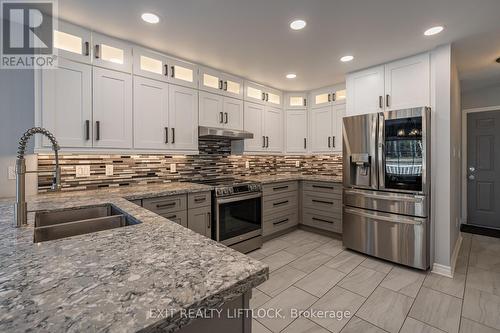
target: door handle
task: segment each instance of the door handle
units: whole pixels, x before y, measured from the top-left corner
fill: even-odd
[[[220,79],[218,83],[218,87],[221,91],[223,88],[223,81],[221,80]]]
[[[224,118],[222,117],[224,117],[224,113],[222,112],[220,112],[219,116],[220,114],[220,121],[218,122],[223,123],[224,122]]]
[[[87,141],[90,140],[90,122],[91,121],[87,120],[85,122],[85,136]]]
[[[95,47],[95,58],[98,59],[100,58],[100,48],[99,44],[96,44]]]
[[[175,66],[171,66],[171,77],[174,78],[175,78]]]
[[[96,141],[100,140],[100,121],[96,121]]]
[[[169,139],[168,138],[168,127],[163,128],[165,129],[165,143],[167,144]]]
[[[227,91],[228,85],[227,81],[224,81],[224,86],[223,90],[226,91]]]
[[[269,148],[269,138],[270,137],[266,136],[266,140],[267,144],[266,142],[266,148]]]
[[[329,135],[328,140],[328,148],[331,148],[331,138]]]
[[[266,100],[266,96],[265,92],[262,92],[262,100],[265,101]]]
[[[164,75],[168,77],[168,66],[166,63],[164,66]]]
[[[172,128],[172,144],[176,143],[175,142],[175,128]]]
[[[263,143],[262,148],[265,148],[266,146],[266,138],[267,137],[263,136]]]
[[[336,93],[334,93],[336,92],[332,93],[332,101],[336,101]]]
[[[225,124],[229,123],[228,122],[228,114],[226,111],[225,116]]]
[[[379,96],[379,108],[382,109],[383,107],[383,96]]]
[[[390,98],[389,94],[386,94],[386,107],[389,107],[390,105],[389,98]]]
[[[331,94],[328,94],[328,102],[331,102]]]
[[[307,140],[308,139],[304,138],[304,149],[308,148],[307,147]]]
[[[332,144],[333,148],[336,148],[336,138],[334,135],[332,138]]]
[[[307,98],[304,98],[303,101],[303,106],[306,107],[307,105]]]
[[[85,56],[89,56],[90,52],[89,47],[89,42],[86,42],[84,43],[85,47]]]

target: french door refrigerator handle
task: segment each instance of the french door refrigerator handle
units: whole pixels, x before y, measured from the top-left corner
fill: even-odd
[[[385,131],[385,121],[384,114],[380,113],[378,117],[378,126],[377,149],[377,166],[378,170],[377,174],[378,178],[378,185],[379,189],[385,189]]]
[[[382,215],[368,211],[363,210],[354,208],[348,208],[346,207],[344,211],[347,213],[376,220],[388,222],[415,225],[423,225],[425,218],[416,218],[398,215],[392,214],[386,214],[391,216]]]

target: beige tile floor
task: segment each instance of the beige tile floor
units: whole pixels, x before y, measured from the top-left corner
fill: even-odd
[[[280,318],[258,318],[253,320],[253,333],[281,332],[292,333],[311,332],[321,333],[378,332],[406,333],[421,332],[500,333],[500,239],[468,234],[464,234],[455,274],[453,279],[408,268],[372,258],[343,248],[339,240],[301,230],[297,230],[265,243],[263,247],[249,255],[268,264],[271,271],[269,280],[254,289],[250,305],[254,309],[262,311],[278,308],[284,310]],[[325,318],[305,316],[292,316],[290,309],[305,310],[350,311],[351,315],[343,318]]]

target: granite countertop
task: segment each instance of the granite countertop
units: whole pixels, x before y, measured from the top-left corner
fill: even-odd
[[[168,183],[156,185],[132,186],[125,188],[37,195],[28,199],[29,227],[13,228],[14,214],[11,200],[1,200],[0,208],[0,331],[75,332],[88,331],[127,332],[174,331],[188,324],[191,320],[180,315],[181,310],[194,310],[218,307],[266,280],[268,276],[268,266],[177,224],[126,200],[211,190],[209,186],[187,183]],[[125,227],[36,244],[33,243],[33,210],[53,210],[111,204],[142,223]],[[160,311],[166,315],[160,318],[149,315]]]
[[[313,175],[293,174],[267,175],[266,174],[262,175],[248,176],[242,177],[238,177],[241,179],[255,181],[259,182],[263,184],[277,183],[277,182],[302,180],[311,181],[333,182],[338,183],[342,183],[342,176],[335,176]]]

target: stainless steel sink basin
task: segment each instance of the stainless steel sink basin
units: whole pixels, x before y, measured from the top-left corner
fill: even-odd
[[[136,220],[128,216],[112,205],[108,204],[102,206],[81,208],[50,212],[36,212],[35,217],[34,242],[36,243],[90,233],[141,223]]]

